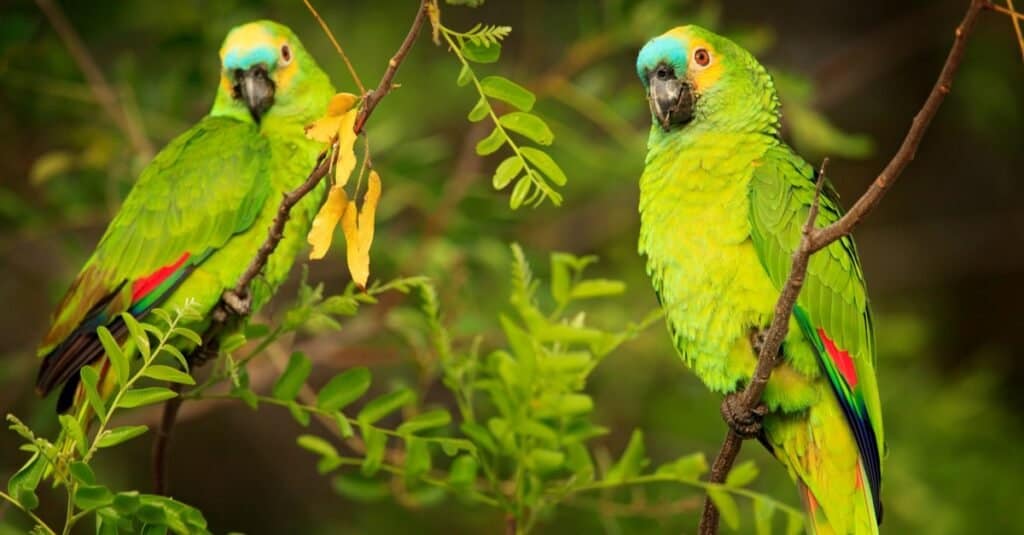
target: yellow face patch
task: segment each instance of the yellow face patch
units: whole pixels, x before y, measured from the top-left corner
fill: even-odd
[[[234,55],[245,56],[256,50],[261,49],[272,51],[277,60],[275,70],[271,73],[278,90],[285,90],[289,87],[294,76],[298,69],[294,47],[289,43],[286,36],[276,36],[260,23],[251,23],[239,27],[230,32],[219,52],[222,65],[229,56]],[[282,48],[286,45],[292,46],[292,57],[285,66],[280,56]],[[231,81],[222,75],[221,83],[227,88],[231,87]]]
[[[687,74],[694,87],[695,92],[699,93],[703,90],[712,86],[721,78],[723,71],[723,65],[717,51],[707,40],[692,33],[688,27],[678,27],[666,33],[683,43],[689,55],[687,59]],[[696,51],[701,49],[706,50],[710,57],[709,63],[705,66],[699,65],[694,58]]]

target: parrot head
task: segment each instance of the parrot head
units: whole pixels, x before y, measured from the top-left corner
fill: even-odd
[[[258,123],[269,115],[293,112],[301,106],[301,99],[308,91],[310,81],[328,85],[327,77],[307,52],[300,41],[289,28],[271,21],[264,20],[249,23],[235,27],[228,34],[220,50],[221,67],[221,83],[215,110],[236,116],[247,114]]]
[[[778,116],[777,112],[778,104],[773,84],[765,69],[745,50],[728,39],[698,26],[690,25],[675,28],[649,41],[640,51],[637,61],[637,73],[646,91],[653,120],[666,133],[692,124],[719,130],[747,129],[753,124],[760,128],[777,128]]]

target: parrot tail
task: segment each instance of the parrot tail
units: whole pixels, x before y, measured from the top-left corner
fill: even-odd
[[[779,415],[765,419],[766,442],[770,443],[772,452],[786,467],[798,486],[807,518],[807,532],[812,535],[878,535],[879,517],[876,513],[875,501],[857,445],[838,404],[825,402],[813,405],[803,414]]]

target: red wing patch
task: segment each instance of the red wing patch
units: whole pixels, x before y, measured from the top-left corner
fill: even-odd
[[[132,303],[136,303],[157,287],[172,274],[178,270],[189,258],[190,254],[186,252],[174,262],[158,269],[149,275],[134,281],[132,287]]]
[[[849,387],[852,389],[856,387],[858,379],[855,367],[852,359],[848,352],[839,348],[826,334],[824,329],[818,327],[817,331],[829,356],[833,361]]]

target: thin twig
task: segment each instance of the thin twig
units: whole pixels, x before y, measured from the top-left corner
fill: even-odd
[[[78,34],[59,6],[51,0],[35,0],[37,5],[46,16],[84,75],[95,98],[114,122],[128,138],[136,153],[148,161],[154,155],[154,149],[139,123],[120,106],[117,95],[107,80]]]
[[[1010,13],[1011,23],[1014,29],[1018,43],[1022,56],[1022,60],[1024,60],[1024,33],[1022,33],[1019,19],[1024,19],[1024,16],[1017,12],[1015,8],[1012,0],[1006,0]]]
[[[332,31],[313,6],[309,0],[302,0],[326,34],[345,64],[348,71],[359,90],[361,95],[366,92],[365,88],[353,65],[345,52],[336,39]]]
[[[324,150],[318,157],[315,168],[301,185],[284,195],[266,238],[233,289],[225,292],[218,304],[214,307],[210,324],[203,336],[203,340],[215,340],[217,332],[222,331],[228,323],[242,318],[246,313],[237,305],[249,295],[249,286],[264,268],[270,256],[276,249],[283,237],[284,230],[292,207],[313,190],[330,171],[331,159]],[[411,48],[425,20],[426,7],[429,0],[423,0],[408,34],[391,60],[376,90],[366,95],[359,113],[354,130],[357,134],[361,133],[367,119],[378,104],[393,88],[392,82],[399,67]],[[157,493],[164,494],[166,490],[167,448],[182,398],[178,396],[167,401],[159,431],[155,437],[152,462],[153,477]],[[190,356],[190,361],[198,354],[198,350]],[[193,368],[203,364],[201,359]]]
[[[379,101],[393,89],[392,82],[402,62],[411,49],[423,26],[426,21],[430,0],[421,0],[419,8],[408,33],[393,57],[389,60],[387,68],[376,89],[366,94],[363,105],[354,124],[354,131],[357,135],[361,133],[366,122],[369,118]]]
[[[754,375],[744,391],[742,401],[746,411],[752,411],[759,404],[789,325],[789,319],[802,287],[811,255],[850,233],[877,204],[914,157],[923,136],[951,87],[955,74],[961,63],[967,39],[981,10],[992,5],[985,0],[972,0],[962,21],[956,30],[953,44],[940,75],[921,109],[915,117],[903,142],[893,158],[848,212],[836,222],[822,229],[815,229],[814,224],[817,214],[824,175],[825,161],[819,174],[817,188],[788,277],[775,307],[773,319],[761,346]],[[742,437],[730,429],[713,464],[709,482],[723,483],[742,446]],[[698,531],[703,535],[717,534],[719,512],[708,496]]]

